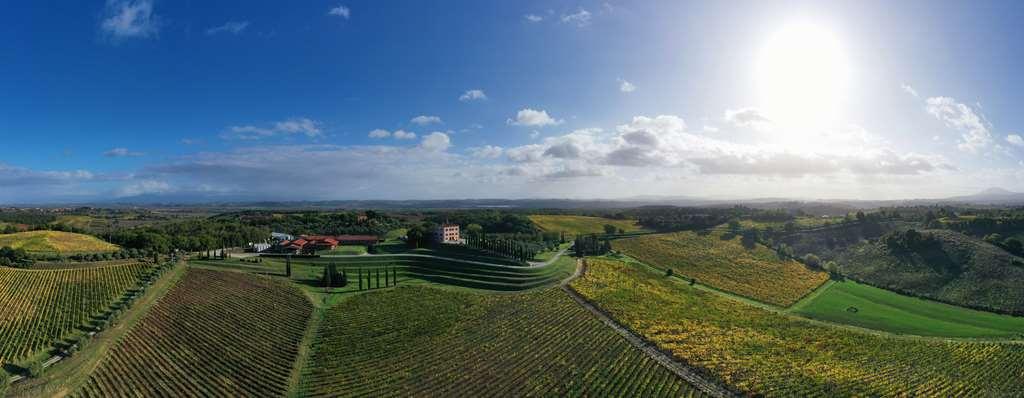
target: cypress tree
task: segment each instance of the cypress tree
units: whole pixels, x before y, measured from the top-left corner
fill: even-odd
[[[376,284],[377,288],[379,288],[381,287],[380,282],[380,268],[377,268],[376,271]]]
[[[363,289],[363,283],[362,272],[362,268],[359,268],[358,272],[359,286],[359,290],[362,291]]]
[[[286,277],[291,277],[292,270],[291,261],[291,255],[287,255],[289,256],[286,256]]]

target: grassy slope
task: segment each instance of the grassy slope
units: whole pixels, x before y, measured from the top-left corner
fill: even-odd
[[[799,303],[792,308],[791,313],[821,320],[852,325],[895,333],[929,336],[958,337],[1024,337],[1024,318],[989,313],[907,296],[847,280],[833,284],[820,294]],[[856,312],[849,311],[850,306],[856,308]]]
[[[915,396],[935,397],[962,396],[1015,396],[1024,390],[1024,344],[1003,344],[893,338],[819,325],[803,319],[767,311],[692,287],[645,267],[604,260],[589,260],[586,276],[572,282],[571,286],[616,319],[683,361],[700,368],[746,393],[770,396]]]
[[[540,228],[545,231],[564,232],[567,234],[582,234],[605,233],[604,225],[609,224],[622,229],[626,232],[638,231],[643,228],[637,224],[635,220],[619,220],[596,217],[565,215],[530,215],[529,219]]]
[[[698,282],[747,297],[784,307],[791,305],[829,279],[825,273],[808,270],[802,263],[791,260],[782,260],[770,249],[758,243],[749,248],[742,244],[739,236],[731,237],[718,232],[704,234],[692,232],[677,232],[679,233],[651,235],[613,241],[613,248],[646,263],[662,269],[672,268],[676,274],[696,278]]]
[[[579,396],[685,396],[695,393],[690,386],[635,349],[556,288],[519,295],[491,295],[443,290],[420,286],[399,288],[359,295],[327,310],[303,378],[304,396]]]
[[[943,230],[935,230],[926,232],[936,237],[942,242],[941,250],[932,250],[922,253],[894,253],[881,242],[862,243],[845,251],[838,259],[843,274],[857,280],[898,292],[905,292],[968,307],[1024,314],[1024,267],[1014,264],[1014,260],[1021,260],[1001,249],[977,239],[955,232]]]
[[[38,253],[58,253],[62,254],[94,252],[113,252],[119,250],[119,247],[89,235],[55,231],[28,231],[12,234],[6,234],[0,235],[0,246],[9,246],[13,248],[22,248],[29,252]]]

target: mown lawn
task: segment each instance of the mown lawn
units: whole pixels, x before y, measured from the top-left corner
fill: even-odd
[[[1024,335],[1024,318],[984,312],[908,296],[848,280],[833,284],[820,294],[794,306],[792,312],[810,318],[902,334],[951,337],[1019,337]]]

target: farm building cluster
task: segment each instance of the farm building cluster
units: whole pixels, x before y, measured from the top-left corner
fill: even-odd
[[[254,245],[254,251],[287,254],[313,254],[319,251],[332,250],[339,246],[348,245],[357,245],[368,246],[377,244],[381,241],[376,235],[339,235],[335,236],[319,235],[302,235],[298,237],[282,234],[274,233],[272,243]]]

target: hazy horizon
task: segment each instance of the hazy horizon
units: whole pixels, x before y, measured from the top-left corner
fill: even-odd
[[[974,194],[992,187],[1024,192],[1024,114],[1018,111],[1024,61],[1021,41],[1004,39],[1021,31],[1024,4],[1016,2],[744,2],[714,3],[579,1],[493,3],[453,2],[448,3],[339,1],[286,4],[223,2],[217,8],[154,0],[110,0],[59,4],[14,3],[0,18],[6,35],[0,127],[6,142],[0,153],[0,204],[101,203],[138,200],[198,202],[230,198],[245,201],[524,199],[625,199],[648,196],[712,199],[883,200],[937,199]]]

